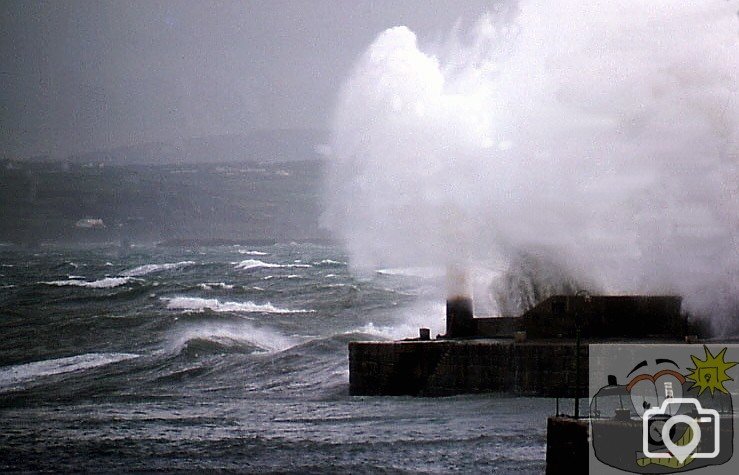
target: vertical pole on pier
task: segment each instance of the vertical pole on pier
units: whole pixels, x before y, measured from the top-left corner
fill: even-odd
[[[575,301],[574,316],[576,332],[576,340],[575,383],[575,400],[574,417],[575,419],[579,418],[579,406],[580,378],[581,366],[580,362],[581,354],[581,330],[584,320],[591,310],[590,308],[591,298],[590,294],[586,291],[582,290],[576,293],[576,297],[583,297],[583,306],[579,307],[577,299]]]
[[[579,418],[579,403],[580,381],[580,349],[581,343],[580,328],[578,323],[576,330],[576,350],[575,373],[575,397],[574,418],[577,419]]]

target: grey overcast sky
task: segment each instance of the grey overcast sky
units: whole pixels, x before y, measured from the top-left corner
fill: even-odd
[[[387,0],[365,1],[354,0],[236,1],[173,0],[167,1],[28,1],[18,0],[0,2],[0,156],[21,157],[44,154],[55,156],[153,141],[175,142],[192,137],[242,133],[265,128],[326,128],[338,89],[357,58],[381,30],[398,25],[408,25],[424,41],[433,42],[449,31],[457,20],[470,21],[482,14],[491,1]]]

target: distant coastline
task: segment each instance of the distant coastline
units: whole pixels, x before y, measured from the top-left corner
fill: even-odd
[[[196,247],[200,246],[204,247],[211,246],[265,246],[274,245],[283,242],[295,242],[311,244],[328,245],[334,245],[337,241],[326,238],[307,238],[291,240],[262,238],[226,239],[218,238],[173,238],[156,243],[156,247]]]
[[[177,245],[178,240],[198,240],[199,245],[218,245],[287,242],[329,238],[319,224],[321,211],[320,198],[323,175],[323,160],[264,163],[123,165],[89,166],[56,162],[16,162],[0,160],[0,221],[13,224],[0,228],[0,240],[34,248],[43,243],[110,243],[123,242]]]

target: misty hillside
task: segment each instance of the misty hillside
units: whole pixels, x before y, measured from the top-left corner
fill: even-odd
[[[42,241],[67,242],[113,241],[127,239],[133,241],[159,241],[167,239],[248,239],[265,238],[281,240],[322,238],[317,225],[319,213],[318,196],[323,163],[315,160],[261,164],[254,162],[221,164],[109,165],[102,163],[85,165],[63,162],[0,162],[0,241],[35,243]]]

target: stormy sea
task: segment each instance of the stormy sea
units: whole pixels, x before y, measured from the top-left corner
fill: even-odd
[[[246,472],[350,473],[542,472],[544,468],[546,417],[554,413],[554,400],[481,395],[434,398],[348,396],[347,343],[353,340],[384,339],[411,336],[417,331],[397,316],[418,311],[418,303],[431,293],[432,277],[387,268],[359,278],[350,274],[343,249],[332,245],[290,243],[261,246],[176,247],[136,246],[125,251],[113,246],[24,250],[8,245],[0,249],[0,471],[189,471],[218,470]]]

